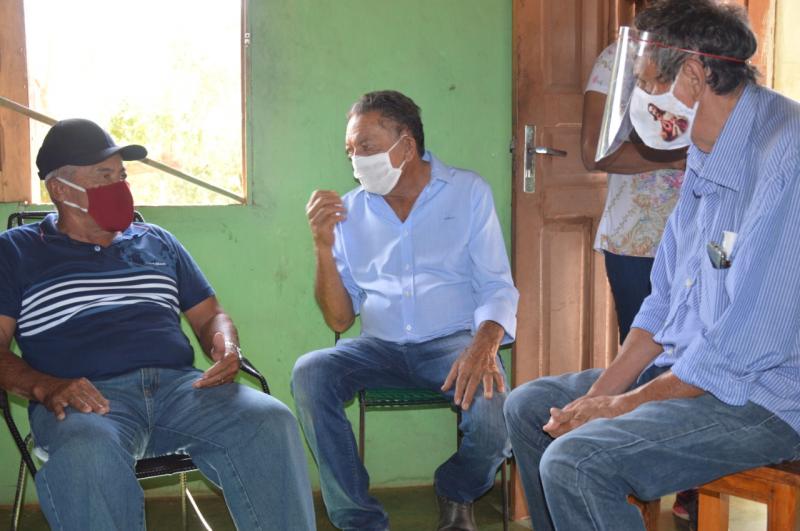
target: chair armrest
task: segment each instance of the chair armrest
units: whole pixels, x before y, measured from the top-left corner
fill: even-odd
[[[264,393],[271,394],[266,378],[258,371],[255,367],[246,357],[242,356],[240,370],[253,377],[258,380]]]
[[[2,410],[2,414],[14,441],[20,453],[22,458],[29,470],[32,476],[35,476],[37,470],[27,446],[18,429],[11,413],[11,407],[6,390],[0,390],[0,410]]]

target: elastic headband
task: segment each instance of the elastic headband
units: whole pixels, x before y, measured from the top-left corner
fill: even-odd
[[[656,41],[651,41],[632,37],[633,40],[650,44],[662,48],[672,49],[691,54],[698,55],[731,62],[735,62],[744,64],[748,64],[750,60],[746,60],[729,56],[718,55],[705,52],[672,46]]]

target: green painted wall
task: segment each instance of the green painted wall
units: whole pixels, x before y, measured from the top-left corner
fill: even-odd
[[[343,154],[344,116],[349,105],[363,92],[390,87],[407,93],[422,107],[428,147],[447,163],[479,171],[492,185],[499,215],[508,238],[510,221],[511,41],[511,4],[506,0],[405,0],[401,2],[377,2],[373,0],[254,0],[250,3],[252,92],[249,104],[251,206],[239,207],[143,208],[146,219],[172,231],[190,250],[218,292],[221,301],[237,323],[246,353],[268,377],[275,396],[292,405],[288,379],[294,362],[303,353],[332,344],[332,334],[326,328],[312,299],[313,256],[304,210],[309,195],[317,187],[346,191],[354,186],[351,170]],[[455,417],[449,410],[368,413],[367,465],[375,486],[430,483],[434,469],[455,449]],[[17,455],[7,434],[0,435],[0,504],[10,503],[13,492]],[[2,219],[18,206],[0,205]],[[316,468],[309,458],[314,486],[318,485]],[[17,418],[25,417],[22,406],[16,408]],[[356,407],[347,410],[357,420]]]

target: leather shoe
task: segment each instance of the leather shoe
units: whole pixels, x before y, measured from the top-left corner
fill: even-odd
[[[478,529],[474,519],[473,510],[473,503],[469,502],[465,503],[456,502],[442,496],[437,496],[439,508],[439,521],[437,531],[477,531]]]

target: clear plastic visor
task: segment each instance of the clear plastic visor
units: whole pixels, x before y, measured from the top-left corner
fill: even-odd
[[[661,93],[670,90],[669,85],[646,80],[648,76],[641,76],[646,69],[653,66],[649,58],[655,45],[650,43],[652,35],[623,25],[619,30],[616,51],[607,94],[601,128],[595,157],[596,161],[606,158],[620,148],[623,142],[628,140],[633,129],[629,114],[630,103],[634,88],[637,84],[649,93]]]

